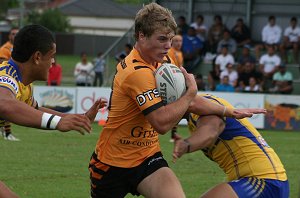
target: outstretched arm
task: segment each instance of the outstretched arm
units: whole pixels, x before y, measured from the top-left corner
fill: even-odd
[[[5,120],[12,122],[19,125],[36,128],[49,129],[56,129],[60,131],[64,132],[72,130],[75,130],[83,134],[91,131],[91,126],[89,118],[84,115],[69,114],[63,117],[58,116],[54,117],[51,114],[45,113],[32,107],[28,105],[23,102],[17,100],[11,91],[5,88],[0,88],[0,117]]]
[[[228,108],[224,106],[212,102],[204,97],[197,95],[192,102],[189,107],[188,111],[199,115],[217,115],[222,117],[226,116],[227,117],[232,117],[237,119],[241,119],[247,117],[252,117],[254,113],[255,114],[262,114],[266,113],[266,109],[252,108],[238,109]]]
[[[202,119],[198,119],[197,124],[197,128],[195,132],[189,137],[185,139],[180,138],[182,137],[177,136],[173,152],[173,155],[174,163],[177,158],[180,158],[183,154],[196,151],[210,146],[215,143],[219,135],[223,132],[225,125],[224,121],[219,117],[214,115],[210,115],[212,116],[204,116],[200,118]]]

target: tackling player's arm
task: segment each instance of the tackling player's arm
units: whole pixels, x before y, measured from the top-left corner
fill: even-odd
[[[200,115],[217,115],[222,117],[226,116],[227,117],[232,117],[237,119],[241,119],[247,117],[252,117],[253,114],[264,114],[266,113],[266,109],[253,108],[249,108],[239,109],[230,108],[220,105],[219,104],[210,102],[210,100],[206,99],[206,98],[199,95],[197,95],[191,103],[188,109],[188,112],[194,113]]]
[[[152,126],[158,133],[163,134],[167,133],[173,127],[180,121],[188,108],[191,102],[194,98],[197,92],[197,87],[193,74],[188,74],[184,68],[180,67],[185,77],[186,81],[186,85],[188,88],[185,94],[180,98],[176,101],[165,106],[163,106],[157,109],[146,115],[147,120],[149,121]]]
[[[14,94],[8,89],[4,87],[0,87],[0,117],[5,120],[12,122],[16,124],[30,127],[39,128],[45,128],[41,125],[44,112],[38,110],[16,99]],[[66,131],[75,130],[83,134],[86,132],[90,132],[91,128],[89,119],[83,115],[79,115],[69,114],[69,115],[61,118],[56,125],[55,129],[65,132]]]
[[[225,123],[219,116],[213,115],[209,115],[211,116],[205,116],[199,117],[201,118],[197,120],[197,127],[195,131],[191,136],[186,139],[182,139],[182,138],[178,136],[174,146],[173,155],[174,159],[180,158],[183,154],[190,152],[192,152],[208,147],[215,143],[215,142],[224,129],[225,125]]]

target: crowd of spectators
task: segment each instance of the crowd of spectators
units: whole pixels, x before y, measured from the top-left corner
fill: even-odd
[[[297,23],[297,18],[293,16],[290,20],[290,24],[282,31],[282,27],[277,24],[275,16],[269,16],[267,23],[261,30],[261,40],[254,42],[251,38],[251,34],[250,30],[244,22],[242,18],[238,18],[235,25],[232,28],[226,27],[220,15],[215,15],[213,23],[210,27],[205,23],[205,19],[202,15],[198,15],[193,23],[188,24],[184,16],[178,17],[178,29],[177,33],[183,37],[182,42],[183,65],[188,72],[194,73],[195,77],[199,82],[198,90],[217,91],[240,92],[254,92],[275,93],[288,94],[293,92],[293,78],[292,73],[287,70],[286,63],[292,63],[299,64],[299,59],[300,29]],[[205,60],[211,64],[211,71],[206,74],[200,74],[202,63]],[[292,58],[288,58],[287,53],[288,50],[292,50]],[[203,79],[207,76],[207,82]],[[207,56],[209,60],[206,60]]]

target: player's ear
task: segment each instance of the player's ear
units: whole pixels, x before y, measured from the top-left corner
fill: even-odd
[[[145,38],[145,36],[143,32],[139,31],[138,36],[139,41],[140,40],[144,40]]]
[[[40,51],[36,51],[36,53],[35,51],[32,57],[33,57],[33,62],[37,65],[38,65],[41,59],[42,53]]]

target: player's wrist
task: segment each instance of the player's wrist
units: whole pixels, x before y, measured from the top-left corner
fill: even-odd
[[[41,124],[41,128],[46,129],[56,129],[57,126],[61,118],[62,117],[52,114],[51,114],[44,112],[42,116]]]
[[[186,153],[190,153],[191,151],[191,146],[190,142],[186,139],[183,140],[186,145]]]

